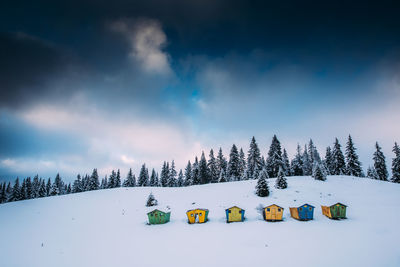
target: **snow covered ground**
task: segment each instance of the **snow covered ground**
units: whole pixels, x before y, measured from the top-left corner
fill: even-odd
[[[272,194],[267,199],[254,196],[255,181],[248,181],[177,188],[122,188],[89,192],[10,203],[0,205],[0,266],[8,267],[15,266],[33,267],[76,266],[188,266],[400,266],[400,185],[359,178],[329,176],[326,182],[315,181],[309,177],[288,177],[289,189],[279,190],[273,188],[275,179],[268,179]],[[151,190],[160,203],[159,207],[169,206],[171,210],[171,222],[164,225],[147,225],[145,201]],[[263,221],[256,208],[260,203],[264,205],[275,203],[285,208],[283,222],[272,223]],[[348,205],[347,220],[333,221],[322,215],[320,205],[329,205],[340,201]],[[289,206],[297,206],[308,202],[316,207],[313,221],[305,222],[296,221],[290,217]],[[197,207],[210,209],[208,224],[187,225],[185,211]],[[226,224],[224,209],[233,205],[246,209],[246,222]]]

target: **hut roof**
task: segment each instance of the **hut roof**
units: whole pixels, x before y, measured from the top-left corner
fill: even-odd
[[[195,209],[187,210],[187,212],[196,211],[194,210],[199,210],[208,211],[208,209],[199,208]]]
[[[338,204],[346,207],[348,206],[342,203],[338,202],[330,206],[334,206]]]
[[[237,208],[241,210],[243,210],[243,209],[237,206],[233,206],[224,210],[228,210],[233,208]]]
[[[315,207],[309,204],[306,203],[298,207],[301,207],[306,206],[306,205],[311,207],[314,208],[315,208]]]
[[[270,207],[275,206],[279,208],[284,209],[284,208],[278,205],[274,204],[267,206],[263,209]]]
[[[156,209],[153,210],[147,213],[148,214],[155,213],[156,212],[160,212],[166,214],[169,212],[166,212]]]

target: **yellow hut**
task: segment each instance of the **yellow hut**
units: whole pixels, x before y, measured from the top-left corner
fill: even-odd
[[[194,210],[189,210],[185,213],[187,213],[188,221],[189,224],[198,223],[203,223],[207,222],[209,210],[207,209],[192,209]]]
[[[264,220],[269,221],[282,221],[283,219],[283,210],[285,209],[275,204],[274,204],[264,208],[263,212]]]
[[[244,216],[245,210],[242,209],[236,206],[234,206],[225,210],[226,214],[226,217],[227,223],[232,222],[239,222],[244,221]]]

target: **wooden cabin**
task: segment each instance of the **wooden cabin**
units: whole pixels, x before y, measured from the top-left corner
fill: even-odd
[[[166,223],[170,221],[170,212],[164,212],[157,209],[156,209],[152,211],[148,213],[147,212],[149,223],[150,224],[162,224]]]
[[[346,210],[347,206],[339,202],[335,204],[330,206],[321,206],[322,210],[322,214],[326,216],[331,219],[345,219],[346,217]]]
[[[264,220],[269,221],[282,221],[283,219],[283,210],[285,209],[275,204],[274,204],[264,208],[263,213]]]
[[[226,219],[227,223],[234,222],[240,222],[244,221],[244,218],[245,210],[242,209],[236,206],[234,206],[225,210],[226,214]]]
[[[303,205],[296,208],[297,207],[290,207],[290,209],[291,217],[292,217],[298,220],[305,221],[312,220],[313,218],[314,206],[307,204],[303,204]]]
[[[188,223],[192,224],[195,223],[203,223],[207,222],[209,210],[207,209],[192,209],[194,210],[189,210],[187,211]]]

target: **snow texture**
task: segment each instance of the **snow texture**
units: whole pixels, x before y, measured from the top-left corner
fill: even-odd
[[[325,182],[317,181],[310,177],[288,177],[288,188],[284,190],[271,189],[271,195],[263,199],[254,195],[256,180],[175,188],[143,187],[110,189],[8,203],[0,205],[0,266],[26,267],[81,266],[141,266],[267,266],[400,266],[400,248],[398,244],[400,237],[400,185],[376,180],[343,176],[328,176]],[[172,221],[163,225],[147,225],[146,213],[154,208],[144,207],[150,191],[156,196],[161,207],[170,207]],[[264,221],[255,208],[261,204],[265,206],[274,203],[284,207],[284,221],[273,223]],[[329,205],[340,201],[348,206],[346,220],[334,221],[322,215],[320,205]],[[301,222],[290,217],[289,206],[297,206],[308,203],[316,207],[313,221]],[[209,208],[209,221],[204,224],[188,225],[185,210],[197,208]],[[226,224],[224,209],[236,205],[246,210],[245,222]],[[276,179],[268,179],[269,183],[274,184]]]

